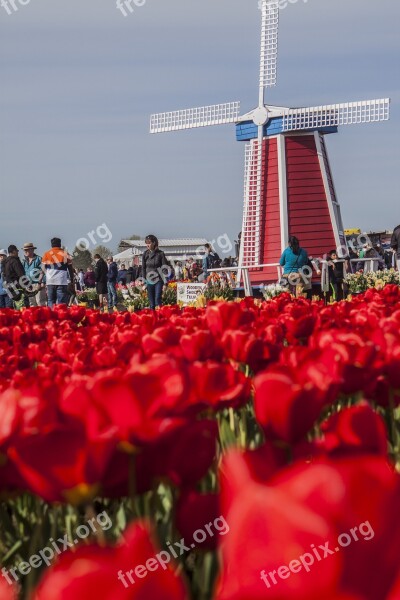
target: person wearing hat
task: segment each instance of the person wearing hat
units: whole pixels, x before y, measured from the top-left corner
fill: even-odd
[[[29,297],[25,296],[25,306],[46,306],[47,301],[44,280],[44,273],[42,269],[42,258],[35,253],[36,248],[32,242],[28,242],[23,245],[22,249],[24,253],[24,257],[22,262],[26,276],[32,284],[37,293]]]
[[[3,263],[7,257],[7,251],[4,249],[0,249],[0,308],[13,308],[13,301],[9,296],[6,289],[3,286]]]
[[[52,307],[56,304],[68,304],[69,298],[68,285],[70,281],[70,287],[74,286],[74,274],[72,266],[72,259],[62,247],[60,238],[55,237],[51,239],[51,249],[44,254],[42,258],[42,264],[45,270],[48,302],[48,306]]]
[[[15,245],[12,244],[8,246],[8,256],[2,261],[3,279],[3,286],[7,291],[8,296],[13,300],[17,301],[20,300],[25,289],[26,280],[24,268],[19,258],[18,249]]]

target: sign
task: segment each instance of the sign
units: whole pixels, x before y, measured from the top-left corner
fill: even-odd
[[[361,234],[361,230],[356,228],[352,229],[345,229],[344,232],[345,236],[357,235]]]
[[[177,300],[179,303],[188,304],[194,303],[199,295],[203,294],[206,287],[206,285],[202,283],[177,283]]]

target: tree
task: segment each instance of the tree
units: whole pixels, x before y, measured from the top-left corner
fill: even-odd
[[[93,254],[99,254],[105,261],[108,257],[112,256],[112,253],[110,249],[104,246],[100,245],[99,245],[93,250]]]
[[[122,252],[122,251],[127,249],[131,246],[123,241],[125,240],[139,240],[142,238],[138,235],[134,234],[130,236],[122,238],[119,243],[118,248],[118,252]]]
[[[76,246],[73,253],[72,265],[76,270],[82,269],[85,271],[92,265],[93,259],[91,254],[89,250],[81,250]]]

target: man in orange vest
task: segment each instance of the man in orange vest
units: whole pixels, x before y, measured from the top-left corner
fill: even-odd
[[[60,238],[55,237],[51,241],[51,249],[44,254],[42,258],[42,264],[46,277],[46,283],[48,300],[48,304],[51,308],[56,304],[68,304],[69,298],[69,287],[74,288],[74,275],[72,265],[72,259],[62,247]]]

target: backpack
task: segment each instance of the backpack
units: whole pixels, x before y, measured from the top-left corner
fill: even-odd
[[[211,252],[208,257],[208,261],[207,259],[209,269],[213,269],[220,268],[222,263],[222,262],[219,256],[216,252]]]

